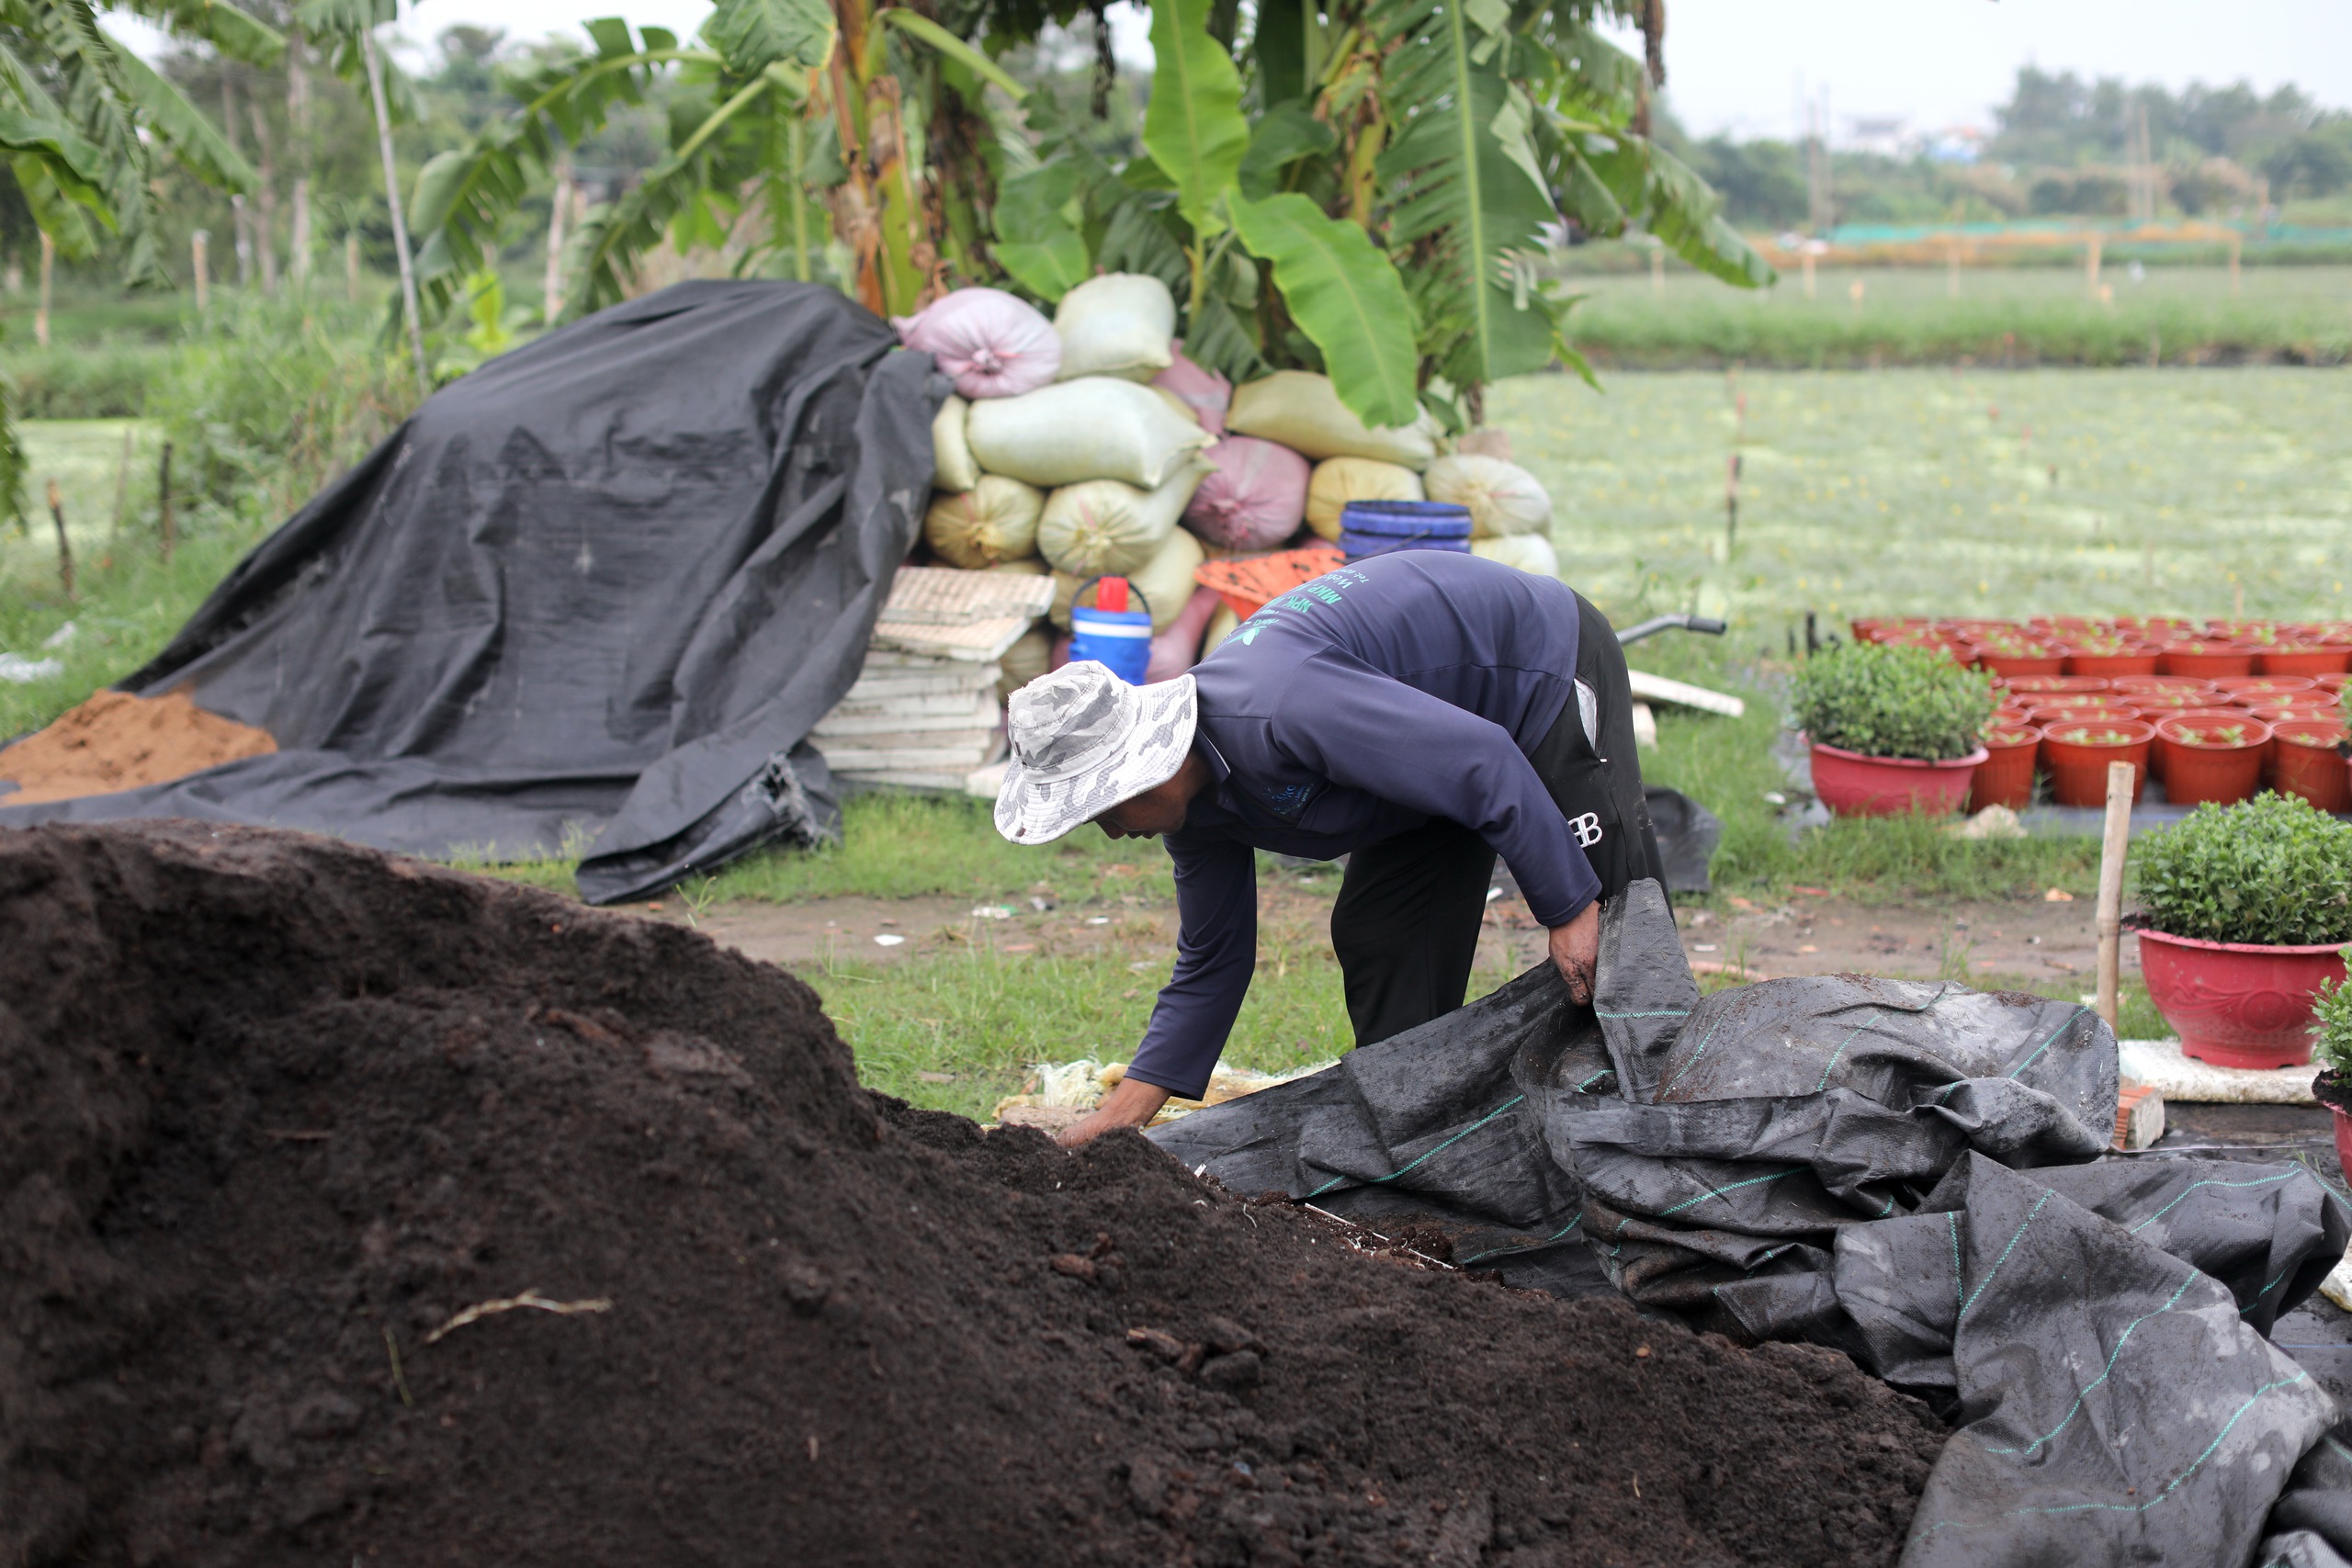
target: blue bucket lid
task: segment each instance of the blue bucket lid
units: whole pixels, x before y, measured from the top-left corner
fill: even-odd
[[[1342,508],[1340,544],[1347,560],[1353,561],[1401,550],[1420,549],[1468,552],[1472,523],[1467,508],[1448,502],[1349,502]]]

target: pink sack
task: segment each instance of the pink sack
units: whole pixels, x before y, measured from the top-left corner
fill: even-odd
[[[1147,684],[1172,679],[1191,669],[1198,660],[1207,625],[1224,602],[1213,589],[1200,587],[1175,621],[1152,639],[1146,680]]]
[[[1154,377],[1150,384],[1172,394],[1193,410],[1203,427],[1216,436],[1225,434],[1225,420],[1234,390],[1227,378],[1204,368],[1184,356],[1180,339],[1174,344],[1172,365]]]
[[[948,294],[913,316],[891,318],[905,348],[932,353],[939,370],[952,378],[956,392],[967,399],[1014,397],[1052,383],[1061,363],[1061,344],[1050,322],[1041,312],[1007,292],[985,288],[969,288]]]
[[[1307,460],[1295,451],[1273,442],[1248,436],[1226,436],[1204,453],[1216,470],[1204,478],[1183,514],[1185,523],[1206,542],[1231,549],[1268,548],[1283,541],[1297,530],[1303,519],[1311,472]]]

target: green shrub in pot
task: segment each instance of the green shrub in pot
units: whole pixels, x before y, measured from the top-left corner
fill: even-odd
[[[2266,793],[2244,803],[2199,806],[2177,825],[2151,834],[2134,847],[2132,857],[2139,897],[2148,925],[2163,933],[2202,941],[2282,946],[2352,942],[2352,826],[2317,810],[2302,798]]]
[[[1977,750],[1983,730],[1996,705],[1992,689],[1984,674],[1962,668],[1939,652],[1922,649],[1859,643],[1817,654],[1798,668],[1792,695],[1797,726],[1815,743],[1874,757],[1940,761],[1964,758]]]
[[[2315,1024],[2313,1055],[2340,1086],[2352,1077],[2352,984],[2330,981],[2318,991],[2313,1011]]]

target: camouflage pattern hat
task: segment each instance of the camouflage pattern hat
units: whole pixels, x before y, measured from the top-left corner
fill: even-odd
[[[1121,802],[1167,781],[1178,772],[1191,750],[1197,716],[1195,682],[1190,674],[1143,687],[1130,686],[1098,661],[1081,660],[1032,682],[1013,694],[1007,706],[1011,760],[995,806],[994,821],[1002,836],[1019,844],[1039,844],[1057,839]]]

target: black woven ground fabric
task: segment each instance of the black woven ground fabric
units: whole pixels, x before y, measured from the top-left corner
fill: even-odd
[[[2352,1454],[2330,1396],[2265,1335],[2278,1316],[2316,1290],[2352,1236],[2345,1208],[2301,1165],[2111,1155],[2118,1083],[2115,1038],[2089,1010],[2035,997],[1844,975],[1764,982],[1701,998],[1657,885],[1640,882],[1605,908],[1595,1005],[1576,1007],[1547,964],[1442,1020],[1349,1055],[1328,1072],[1190,1115],[1153,1134],[1166,1150],[1241,1192],[1281,1190],[1374,1226],[1436,1226],[1458,1264],[1564,1294],[1615,1288],[1652,1310],[1745,1339],[1825,1343],[1944,1413],[1955,1427],[1920,1503],[1903,1561],[1910,1568],[2041,1563],[2334,1564],[2352,1559]]]
[[[649,892],[775,838],[813,840],[835,820],[829,773],[805,735],[855,679],[876,614],[918,526],[933,468],[929,423],[947,387],[926,355],[900,352],[888,324],[831,288],[795,283],[695,280],[628,302],[544,336],[440,389],[366,460],[336,480],[243,560],[159,657],[120,684],[137,694],[190,688],[199,706],[269,731],[281,749],[164,785],[0,811],[0,826],[165,817],[311,829],[388,850],[499,861],[582,853],[581,888],[599,903]]]

